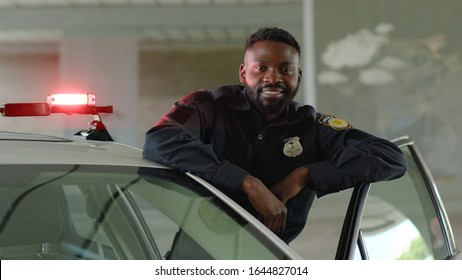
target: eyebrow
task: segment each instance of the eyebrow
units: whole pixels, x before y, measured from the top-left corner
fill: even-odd
[[[287,65],[296,64],[293,62],[289,61],[285,61],[278,64],[283,65]],[[268,61],[263,59],[255,59],[254,62],[267,63],[268,63]]]

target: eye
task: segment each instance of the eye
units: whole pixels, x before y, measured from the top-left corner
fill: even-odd
[[[288,67],[283,67],[285,68],[281,68],[280,72],[283,74],[292,74],[294,72],[293,69],[294,68]]]
[[[255,70],[256,70],[260,72],[262,72],[266,70],[266,67],[261,65],[257,65],[255,66]]]

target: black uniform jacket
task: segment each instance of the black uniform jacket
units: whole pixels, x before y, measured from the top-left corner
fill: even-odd
[[[285,230],[277,234],[288,243],[300,233],[306,222],[308,212],[315,195],[319,197],[367,182],[393,179],[402,176],[406,170],[406,163],[399,148],[387,140],[381,139],[351,127],[349,123],[331,116],[318,113],[310,105],[300,106],[293,101],[285,112],[285,118],[266,126],[248,102],[245,89],[241,85],[222,86],[212,91],[204,90],[193,92],[176,102],[173,108],[159,120],[155,126],[147,132],[143,153],[144,157],[182,171],[189,171],[207,180],[239,203],[250,212],[256,214],[251,204],[240,189],[241,182],[246,175],[250,174],[258,178],[269,188],[273,186],[297,167],[305,166],[311,170],[312,183],[287,203],[288,213]]]

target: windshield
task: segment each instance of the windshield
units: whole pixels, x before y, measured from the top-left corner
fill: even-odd
[[[253,226],[196,182],[184,174],[174,170],[117,166],[45,165],[2,165],[0,169],[1,184],[0,189],[0,255],[2,259],[287,259],[286,255],[276,247]]]

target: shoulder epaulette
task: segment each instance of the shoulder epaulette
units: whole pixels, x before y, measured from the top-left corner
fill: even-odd
[[[198,103],[205,103],[210,102],[213,98],[210,91],[204,90],[199,90],[191,92],[185,96],[181,99],[181,102],[185,104]]]

